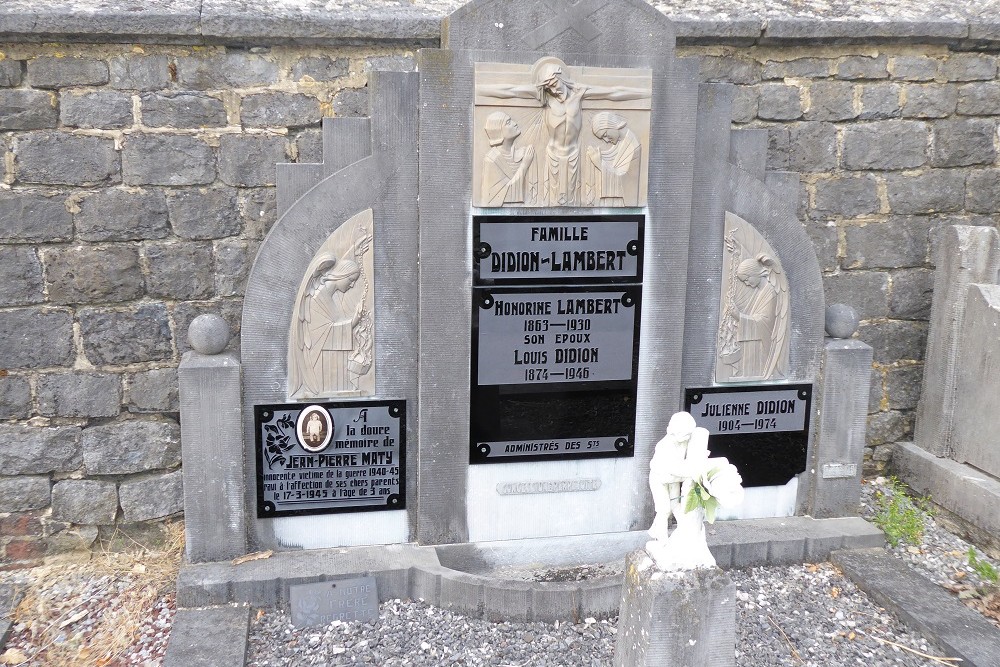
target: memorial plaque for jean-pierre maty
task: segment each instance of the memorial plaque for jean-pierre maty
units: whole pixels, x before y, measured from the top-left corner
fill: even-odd
[[[474,216],[473,254],[475,262],[473,300],[470,462],[481,463],[589,457],[631,456],[634,450],[636,385],[640,319],[644,215]]]
[[[255,407],[257,467],[257,510],[259,518],[312,514],[405,509],[405,400],[260,405]]]
[[[709,430],[709,448],[714,456],[724,456],[738,468],[746,487],[781,485],[806,469],[812,390],[812,384],[769,384],[753,386],[720,386],[708,388],[688,388],[685,392],[685,409],[695,418],[696,424]]]

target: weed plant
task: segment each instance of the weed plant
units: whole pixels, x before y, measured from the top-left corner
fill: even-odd
[[[884,490],[878,490],[875,495],[876,509],[873,521],[884,533],[889,544],[894,547],[904,544],[919,545],[925,530],[925,522],[931,515],[929,497],[913,498],[907,495],[905,486],[897,477],[887,477]]]

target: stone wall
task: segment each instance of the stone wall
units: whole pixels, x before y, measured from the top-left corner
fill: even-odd
[[[162,519],[181,511],[181,490],[176,371],[191,318],[203,312],[219,312],[237,332],[246,271],[275,216],[274,162],[319,162],[321,117],[365,114],[368,69],[412,69],[412,53],[396,39],[347,48],[289,45],[258,47],[0,43],[0,476],[0,567],[20,564],[94,541],[100,530]],[[1000,164],[996,150],[1000,92],[997,51],[956,51],[940,44],[870,44],[846,46],[683,46],[680,55],[702,58],[703,79],[738,84],[734,124],[770,130],[769,168],[802,174],[800,211],[821,260],[828,302],[851,303],[864,319],[858,335],[875,349],[866,470],[882,470],[890,443],[908,437],[919,392],[932,282],[933,230],[951,223],[995,225],[1000,207]]]

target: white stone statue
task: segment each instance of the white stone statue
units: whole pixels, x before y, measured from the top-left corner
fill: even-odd
[[[653,539],[646,544],[646,550],[661,571],[675,571],[714,567],[716,563],[707,545],[704,521],[714,522],[717,507],[733,507],[743,501],[742,479],[737,470],[725,457],[709,458],[708,430],[697,426],[694,419],[688,412],[678,412],[670,419],[665,437],[657,444],[650,465],[649,482],[656,514],[648,533]],[[677,523],[674,531],[668,534],[668,525],[671,514]]]
[[[626,119],[617,113],[605,111],[594,114],[591,125],[594,136],[606,144],[602,148],[587,146],[587,175],[583,202],[588,205],[613,207],[636,206],[639,200],[639,172],[641,164],[641,144],[635,134],[628,128]]]
[[[537,193],[537,177],[535,173],[534,163],[535,153],[531,145],[519,148],[515,146],[515,139],[520,136],[520,129],[515,121],[504,111],[495,111],[488,117],[484,128],[489,140],[490,148],[484,157],[482,191],[488,206],[500,206],[506,203],[534,203]]]

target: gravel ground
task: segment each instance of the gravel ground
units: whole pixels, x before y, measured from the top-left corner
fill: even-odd
[[[294,629],[287,614],[260,610],[252,623],[248,664],[257,666],[364,665],[399,667],[406,665],[487,665],[497,667],[573,667],[612,665],[617,619],[587,619],[580,624],[496,623],[464,617],[418,601],[393,600],[381,604],[379,620],[368,623],[336,623],[320,628]],[[737,586],[737,665],[749,667],[789,665],[825,667],[935,664],[911,651],[942,657],[942,651],[905,627],[871,601],[829,563],[730,571]],[[159,587],[171,571],[160,565],[155,583],[139,564],[151,562],[139,558],[122,563],[87,564],[0,573],[0,584],[29,587],[31,609],[22,611],[23,622],[16,622],[4,656],[22,656],[24,667],[67,664],[153,667],[160,665],[174,611],[173,594]],[[969,544],[928,519],[920,546],[900,546],[890,551],[932,580],[950,588],[975,589],[985,584],[968,563]],[[574,568],[503,572],[506,577],[564,580],[620,575],[621,562],[592,564]],[[862,516],[873,516],[875,490],[888,491],[878,480],[863,487]],[[112,638],[109,626],[130,635],[112,660],[104,662]],[[1000,567],[979,553],[980,559]]]
[[[486,665],[498,667],[612,666],[617,619],[588,619],[578,624],[494,623],[465,617],[416,601],[394,600],[381,604],[379,620],[367,623],[336,623],[320,628],[295,629],[286,613],[259,612],[252,626],[248,664],[261,667],[324,665]],[[934,664],[929,658],[918,655],[945,656],[941,650],[906,627],[872,601],[829,563],[780,567],[764,567],[730,571],[738,590],[736,664],[748,667],[796,665],[821,667],[902,665],[911,666]],[[969,544],[927,519],[923,544],[893,548],[891,552],[940,584],[982,583],[968,563]],[[538,580],[576,579],[582,576],[605,576],[616,571],[618,564],[594,564],[560,573],[551,569],[535,573]],[[864,486],[862,514],[870,519],[874,511],[874,491],[889,492],[880,479]],[[524,573],[513,569],[502,573],[511,578],[524,578]]]

